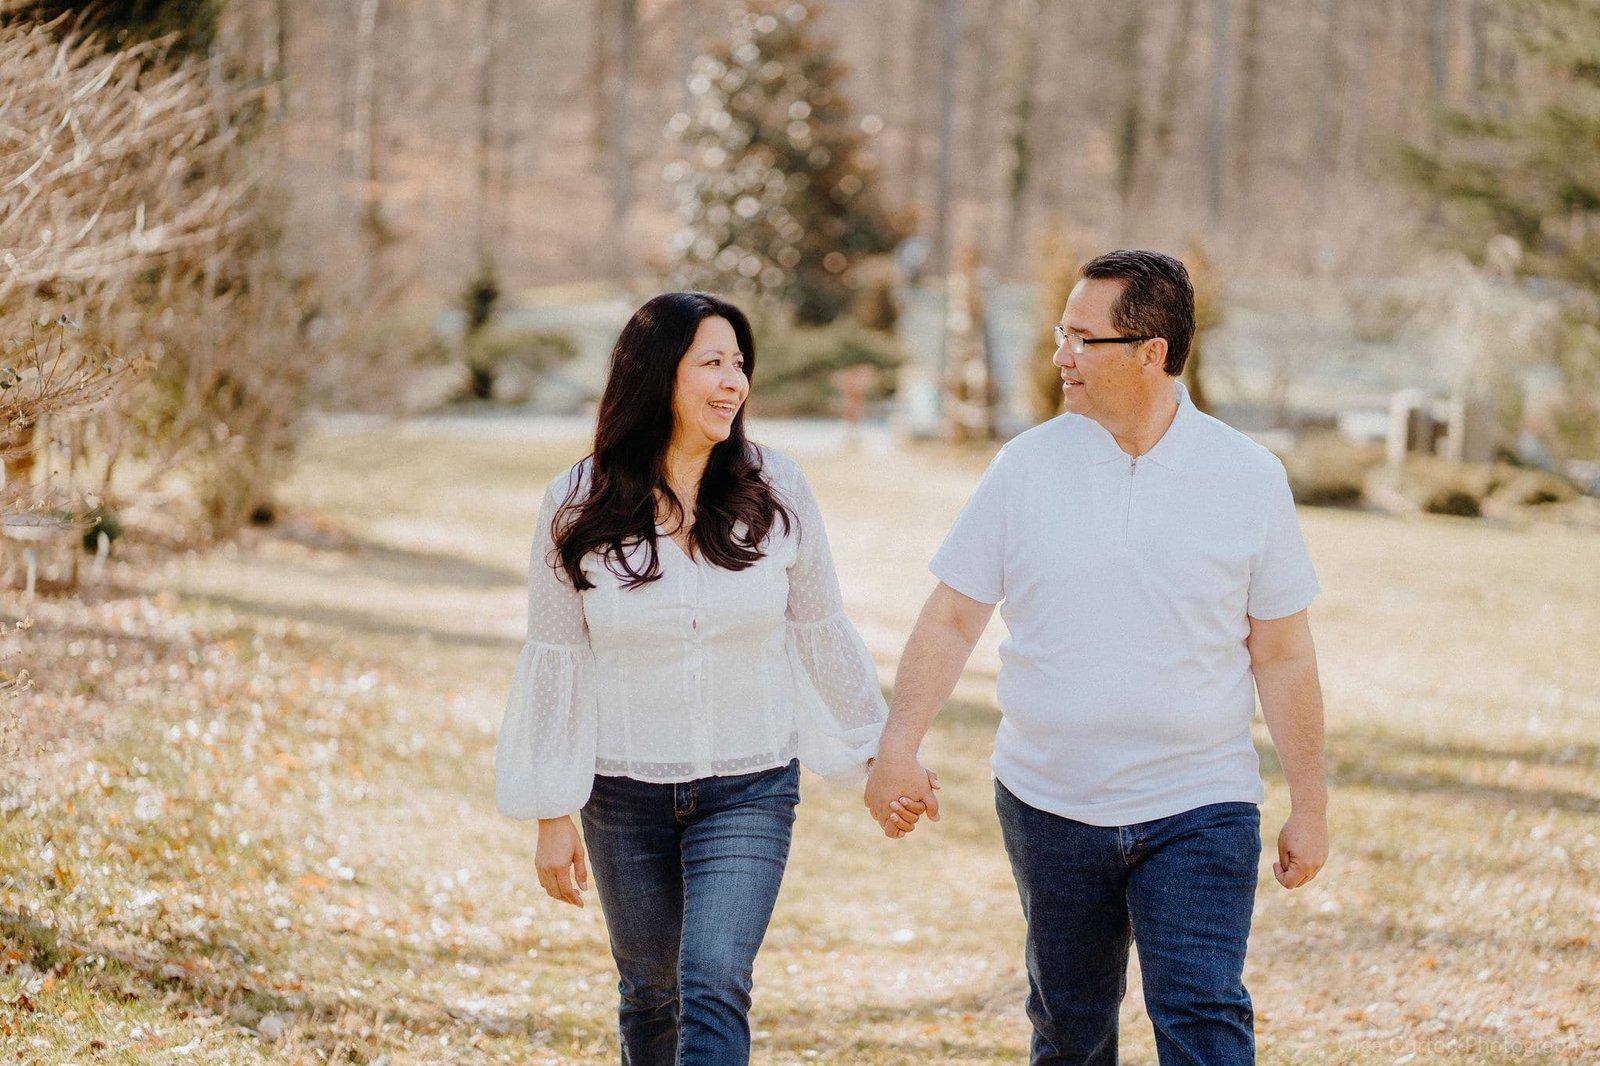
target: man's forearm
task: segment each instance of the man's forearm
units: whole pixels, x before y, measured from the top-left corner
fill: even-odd
[[[953,691],[976,642],[946,620],[923,616],[914,628],[898,665],[890,706],[889,717],[880,744],[880,756],[914,756],[938,712]]]
[[[1327,795],[1324,767],[1324,728],[1323,705],[1315,655],[1311,653],[1255,665],[1254,673],[1264,717],[1288,785],[1293,808],[1308,813],[1321,813],[1326,809]]]

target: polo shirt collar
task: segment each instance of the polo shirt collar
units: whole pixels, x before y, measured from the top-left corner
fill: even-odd
[[[1151,462],[1173,471],[1181,471],[1193,425],[1199,416],[1183,383],[1175,379],[1173,386],[1178,405],[1174,419],[1163,435],[1151,449],[1139,457],[1143,461]],[[1121,449],[1110,432],[1091,419],[1085,419],[1090,425],[1086,440],[1088,460],[1097,465],[1117,460],[1128,461],[1130,456]]]

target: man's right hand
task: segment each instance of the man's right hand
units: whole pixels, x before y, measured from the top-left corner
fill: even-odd
[[[538,824],[538,837],[535,860],[536,870],[540,884],[553,899],[584,908],[582,893],[588,889],[588,874],[582,841],[570,815],[554,819],[541,819]]]
[[[939,821],[939,806],[935,792],[938,787],[936,776],[921,766],[914,756],[901,756],[880,753],[870,772],[864,792],[864,803],[887,836],[896,837],[905,835],[916,820],[915,816],[924,812],[934,821]],[[913,817],[906,819],[902,811],[912,812]]]

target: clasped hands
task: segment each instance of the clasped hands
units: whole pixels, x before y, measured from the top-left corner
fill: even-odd
[[[897,839],[909,834],[924,813],[934,822],[939,820],[939,806],[936,792],[940,787],[936,773],[921,766],[914,756],[879,753],[879,757],[868,762],[869,774],[863,797],[864,803],[887,837]]]

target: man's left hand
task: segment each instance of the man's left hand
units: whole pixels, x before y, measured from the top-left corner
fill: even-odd
[[[1292,811],[1277,839],[1278,859],[1273,866],[1274,876],[1285,889],[1296,889],[1311,881],[1326,862],[1329,852],[1329,839],[1325,815]]]

